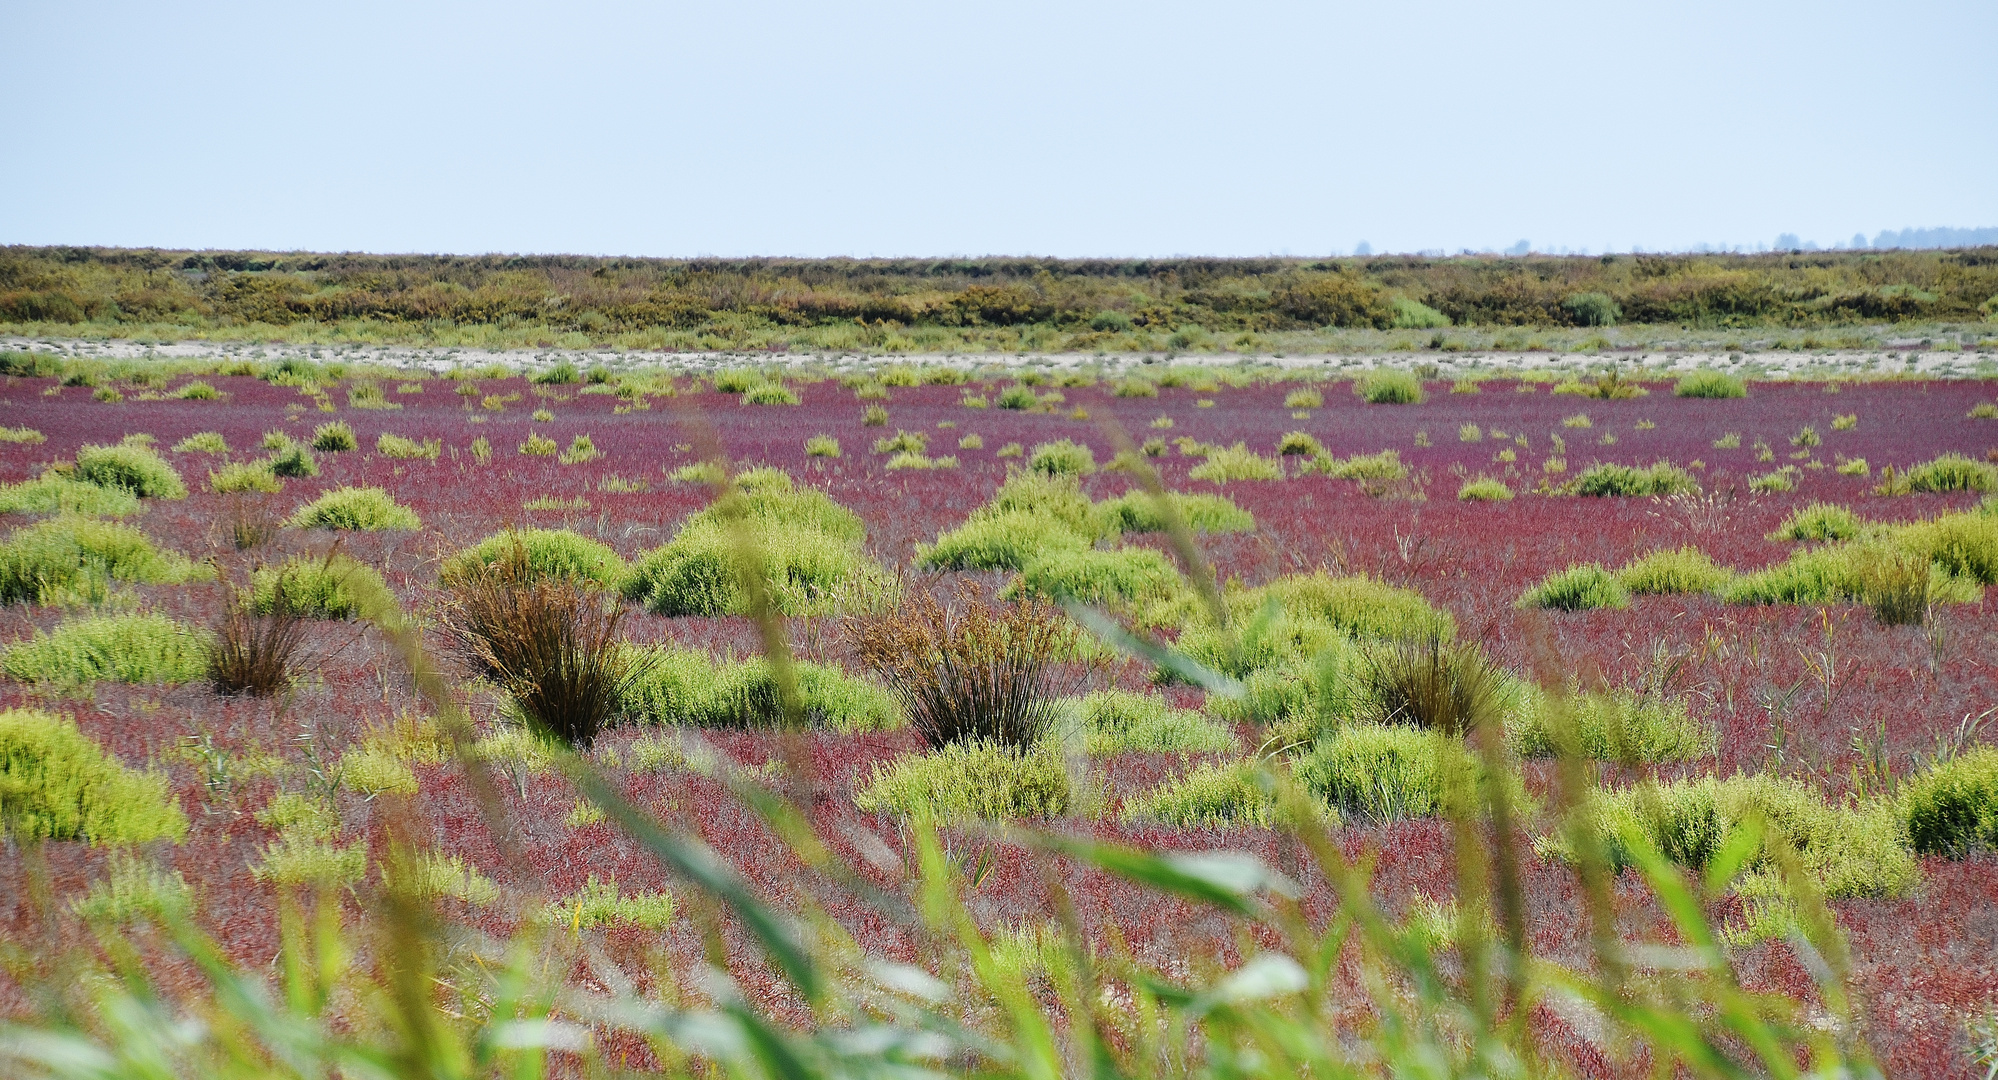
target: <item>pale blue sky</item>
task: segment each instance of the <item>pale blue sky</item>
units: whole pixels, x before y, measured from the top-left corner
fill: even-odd
[[[1902,226],[1998,226],[1998,5],[1989,1],[1534,3],[1024,2],[1007,4],[738,2],[732,3],[134,3],[10,0],[0,6],[0,53],[6,67],[6,165],[0,168],[0,243],[442,252],[563,252],[648,255],[1238,255],[1475,248],[1683,249],[1698,243],[1767,244],[1783,231],[1828,245]]]

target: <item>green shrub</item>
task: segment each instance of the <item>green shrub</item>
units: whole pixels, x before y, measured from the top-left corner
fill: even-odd
[[[1514,713],[1506,723],[1507,742],[1513,752],[1524,757],[1554,757],[1565,737],[1572,753],[1601,761],[1654,764],[1690,760],[1713,753],[1717,735],[1692,718],[1684,701],[1618,689],[1552,696],[1532,685],[1521,685]]]
[[[555,456],[559,450],[559,445],[553,439],[545,437],[536,432],[530,432],[526,440],[517,446],[519,454],[526,456],[548,457]]]
[[[274,493],[282,490],[282,482],[272,471],[270,463],[265,461],[231,462],[220,469],[208,472],[208,484],[211,491],[223,494],[230,494],[251,491]]]
[[[1315,459],[1306,465],[1304,470],[1316,471],[1332,478],[1371,482],[1391,482],[1406,478],[1410,474],[1407,468],[1400,460],[1397,451],[1390,449],[1371,455],[1356,454],[1342,460],[1329,455]]]
[[[265,848],[259,861],[252,869],[254,879],[283,887],[312,886],[331,889],[353,883],[365,876],[367,865],[367,844],[363,841],[342,845],[323,838],[284,834]]]
[[[1998,848],[1998,748],[1983,746],[1935,765],[1906,782],[1900,794],[1899,807],[1902,823],[1915,853],[1958,858],[1972,852]]]
[[[1701,369],[1682,376],[1674,385],[1675,396],[1691,398],[1719,399],[1743,398],[1747,396],[1747,388],[1742,380],[1726,373],[1708,369]]]
[[[1500,480],[1486,477],[1481,477],[1464,482],[1458,492],[1458,498],[1462,501],[1510,501],[1514,496],[1513,490]]]
[[[349,619],[361,614],[361,598],[381,594],[387,588],[379,571],[344,556],[335,556],[331,559],[293,558],[276,567],[263,567],[253,572],[250,595],[250,609],[259,616],[270,615],[276,612],[281,581],[285,609],[292,614],[319,619]]]
[[[1769,839],[1786,843],[1829,898],[1900,895],[1919,880],[1919,868],[1901,840],[1893,808],[1884,806],[1834,807],[1800,780],[1762,775],[1739,775],[1727,778],[1703,777],[1597,794],[1589,816],[1613,867],[1621,869],[1634,863],[1623,836],[1635,831],[1673,863],[1704,871],[1736,828],[1753,817],[1762,820]],[[1759,852],[1746,863],[1751,878],[1737,889],[1748,894],[1781,894],[1766,852]],[[1559,842],[1547,845],[1555,854],[1567,854]]]
[[[1948,453],[1909,468],[1903,475],[1903,482],[1909,492],[1948,492],[1963,491],[1990,492],[1998,485],[1998,468],[1954,453]]]
[[[1023,570],[1032,560],[1059,551],[1076,551],[1090,548],[1099,532],[1089,499],[1081,493],[1076,476],[1014,470],[991,500],[973,513],[964,524],[939,536],[935,544],[918,546],[917,563],[929,569],[998,569]]]
[[[801,401],[796,394],[779,382],[766,382],[751,388],[742,395],[742,402],[747,405],[798,405]]]
[[[1610,463],[1597,463],[1582,473],[1567,487],[1573,494],[1592,497],[1630,497],[1663,496],[1699,492],[1699,485],[1688,472],[1666,462],[1659,462],[1645,469]]]
[[[1517,603],[1518,607],[1540,607],[1568,611],[1602,608],[1623,608],[1629,606],[1629,592],[1616,575],[1596,563],[1575,566],[1553,573],[1524,594]]]
[[[905,451],[894,455],[882,466],[886,470],[916,469],[920,470],[949,469],[958,467],[959,461],[954,455],[934,458]]]
[[[1280,811],[1273,791],[1265,787],[1257,761],[1245,760],[1226,763],[1206,763],[1149,791],[1126,800],[1121,814],[1124,820],[1134,822],[1158,822],[1184,829],[1226,827],[1270,827],[1276,824]]]
[[[1386,640],[1439,637],[1448,641],[1457,630],[1451,614],[1431,606],[1419,592],[1386,584],[1365,575],[1335,576],[1320,571],[1282,578],[1260,587],[1233,594],[1228,598],[1232,616],[1243,621],[1255,615],[1274,599],[1286,617],[1314,619],[1353,638]]]
[[[742,549],[737,534],[726,515],[736,513],[760,556],[770,603],[781,614],[797,615],[830,610],[844,594],[861,601],[885,588],[886,573],[861,550],[865,530],[858,517],[817,489],[796,489],[789,477],[778,470],[758,469],[741,474],[723,499],[687,519],[670,542],[645,554],[633,567],[622,588],[626,597],[661,615],[745,615],[748,601],[741,584]]]
[[[614,879],[600,881],[595,873],[591,873],[581,891],[566,898],[550,901],[536,921],[566,929],[628,925],[652,931],[664,930],[671,926],[675,913],[675,905],[670,893],[623,893]]]
[[[1596,327],[1615,325],[1622,317],[1621,308],[1611,296],[1598,292],[1569,294],[1560,304],[1577,325]]]
[[[828,435],[820,434],[807,439],[805,446],[807,455],[811,457],[818,457],[837,458],[841,457],[841,448],[838,440]]]
[[[1119,381],[1114,390],[1114,396],[1121,398],[1158,398],[1158,386],[1149,379],[1137,378],[1127,378]]]
[[[1815,502],[1792,512],[1770,537],[1774,540],[1814,541],[1823,542],[1848,540],[1858,536],[1863,523],[1853,511],[1841,505]]]
[[[1446,768],[1472,781],[1478,774],[1477,766],[1459,739],[1449,735],[1402,726],[1353,725],[1337,729],[1320,738],[1293,766],[1297,780],[1347,819],[1376,822],[1435,816],[1446,804]]]
[[[10,677],[24,681],[50,683],[66,687],[85,687],[100,680],[130,683],[184,683],[203,676],[207,667],[208,643],[206,635],[158,614],[106,615],[67,620],[48,633],[36,632],[33,638],[6,647],[0,665]]]
[[[1019,580],[1002,595],[1009,597],[1033,592],[1058,601],[1073,600],[1088,604],[1128,604],[1168,598],[1184,589],[1184,581],[1171,559],[1150,548],[1125,548],[1109,551],[1079,548],[1044,552],[1025,565]]]
[[[1987,584],[1998,584],[1998,517],[1988,513],[1946,514],[1931,521],[1913,523],[1894,530],[1891,541],[1900,549],[1925,557],[1947,573]]]
[[[52,472],[38,478],[0,487],[0,513],[47,514],[56,513],[116,517],[131,516],[142,511],[138,497],[122,488],[109,488],[79,481]]]
[[[1421,381],[1412,373],[1397,369],[1375,369],[1361,375],[1354,384],[1354,392],[1369,404],[1417,404],[1425,398]]]
[[[1054,475],[1084,475],[1095,472],[1096,466],[1090,447],[1065,439],[1054,442],[1036,445],[1028,461],[1029,470]]]
[[[641,673],[626,690],[621,706],[626,715],[643,722],[723,729],[761,729],[781,726],[784,721],[778,687],[766,660],[717,663],[704,653],[668,647],[651,650]],[[876,684],[824,665],[798,661],[793,667],[797,691],[805,722],[816,728],[847,733],[885,730],[900,726],[901,715],[891,696]]]
[[[388,493],[377,487],[342,487],[325,493],[299,509],[288,522],[292,527],[358,531],[413,531],[423,527],[419,518],[413,511],[396,503]]]
[[[1205,462],[1189,470],[1189,478],[1209,481],[1217,484],[1246,480],[1279,480],[1285,476],[1281,461],[1254,453],[1241,441],[1230,447],[1207,447],[1204,454]]]
[[[116,580],[150,584],[166,584],[189,580],[196,568],[183,556],[157,549],[143,532],[129,526],[72,517],[62,517],[17,529],[0,548],[0,603],[43,602],[57,593]]]
[[[1029,410],[1037,405],[1039,400],[1032,388],[1022,385],[1015,385],[1007,388],[998,395],[996,402],[999,408],[1011,410]]]
[[[1749,477],[1749,489],[1751,493],[1758,494],[1786,493],[1794,491],[1801,473],[1796,467],[1787,465],[1764,474]]]
[[[569,385],[580,381],[582,375],[572,360],[565,357],[556,361],[551,367],[532,376],[531,381],[536,384],[551,385]]]
[[[1294,410],[1305,409],[1315,409],[1323,406],[1323,395],[1316,389],[1307,387],[1291,391],[1286,395],[1283,403],[1285,408]]]
[[[1069,777],[1060,755],[1051,748],[1014,749],[987,742],[953,742],[924,755],[908,755],[876,768],[868,783],[855,795],[855,803],[863,812],[932,817],[938,821],[1054,817],[1066,814],[1070,801]]]
[[[1191,530],[1215,534],[1250,531],[1256,527],[1253,516],[1223,495],[1210,493],[1168,493],[1167,498],[1174,510]],[[1131,491],[1122,496],[1095,504],[1092,512],[1100,533],[1112,536],[1123,533],[1165,532],[1166,522],[1157,499],[1145,491]]]
[[[1087,754],[1100,757],[1129,752],[1185,753],[1226,752],[1236,749],[1234,732],[1193,710],[1174,708],[1160,696],[1105,689],[1068,702],[1066,725],[1072,725]]]
[[[1380,724],[1412,726],[1462,736],[1499,720],[1512,679],[1474,642],[1446,643],[1438,635],[1427,638],[1397,641],[1370,649],[1357,670],[1359,695],[1352,710],[1361,719]]]
[[[167,927],[184,921],[192,916],[195,902],[193,891],[178,871],[160,869],[136,855],[118,848],[111,853],[105,877],[92,885],[86,894],[71,904],[71,912],[88,921],[107,924],[122,924],[146,919]]]
[[[189,825],[173,796],[166,776],[134,771],[123,766],[68,719],[33,710],[11,709],[0,711],[0,825],[15,837],[60,840],[84,839],[93,844],[140,843],[162,838],[180,841]]]
[[[437,439],[416,440],[388,433],[383,433],[378,436],[375,449],[378,454],[392,459],[437,461],[442,452],[442,441]]]
[[[128,443],[114,445],[84,445],[76,455],[75,478],[84,482],[127,491],[140,498],[184,499],[189,492],[177,471],[149,448]]]
[[[628,572],[626,562],[608,545],[565,529],[510,529],[492,535],[447,559],[440,570],[440,581],[448,586],[477,570],[491,566],[519,550],[533,579],[555,576],[568,576],[591,581],[608,588],[617,588],[624,580]]]
[[[171,448],[174,452],[227,453],[229,448],[222,434],[213,431],[197,433],[187,436]]]
[[[1704,551],[1689,545],[1678,549],[1653,551],[1618,570],[1615,577],[1632,594],[1694,594],[1712,592],[1726,585],[1734,576],[1731,570],[1716,565]]]
[[[335,421],[317,426],[310,445],[313,449],[322,452],[333,453],[355,450],[358,446],[358,440],[352,428],[344,421]]]
[[[1278,450],[1280,456],[1300,456],[1315,458],[1324,455],[1323,447],[1315,437],[1301,431],[1294,431],[1284,434],[1280,440]]]
[[[266,466],[273,476],[291,478],[307,478],[319,475],[319,469],[310,451],[300,445],[292,445],[274,453],[267,461]]]

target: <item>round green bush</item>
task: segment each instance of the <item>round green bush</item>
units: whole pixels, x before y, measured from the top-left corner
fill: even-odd
[[[1911,780],[1903,788],[1900,803],[1901,818],[1913,849],[1919,854],[1958,857],[1973,851],[1998,848],[1998,748],[1983,746],[1936,765]]]
[[[259,615],[271,614],[278,609],[279,586],[282,581],[284,608],[293,614],[322,619],[349,619],[361,613],[361,596],[380,594],[387,587],[379,571],[344,556],[336,556],[331,559],[293,558],[278,566],[258,568],[252,575],[250,608]]]
[[[327,492],[299,509],[288,522],[294,527],[355,531],[414,531],[422,527],[419,517],[412,511],[396,503],[388,493],[377,487],[344,487]]]
[[[75,478],[85,482],[109,488],[119,488],[141,498],[185,499],[189,492],[177,471],[149,448],[125,443],[114,445],[85,445],[76,454]]]
[[[441,582],[450,585],[471,573],[519,553],[531,574],[536,577],[568,576],[611,588],[620,587],[627,573],[626,561],[607,545],[565,529],[519,529],[499,532],[448,558],[440,571]]]
[[[1747,396],[1747,388],[1743,380],[1723,372],[1707,369],[1701,369],[1682,376],[1675,384],[1674,393],[1678,397],[1713,399],[1726,399],[1743,398]]]
[[[194,566],[183,556],[156,548],[144,532],[131,526],[76,517],[62,517],[17,529],[0,548],[0,603],[42,602],[47,594],[83,584],[113,580],[159,584],[185,580],[194,573]]]
[[[1615,575],[1598,564],[1592,563],[1570,567],[1552,574],[1524,594],[1518,602],[1519,607],[1541,607],[1566,611],[1629,607],[1630,592]]]
[[[17,837],[56,840],[85,840],[93,844],[138,843],[164,838],[178,841],[187,834],[188,821],[172,797],[167,776],[128,769],[80,730],[73,721],[34,710],[11,709],[0,712],[0,825]]]
[[[335,421],[316,427],[311,445],[314,450],[331,453],[355,450],[359,444],[355,434],[349,425],[342,421]]]
[[[1093,453],[1088,446],[1076,443],[1067,438],[1035,446],[1028,463],[1031,470],[1052,475],[1084,475],[1095,472],[1096,467]]]
[[[905,756],[878,768],[853,801],[863,812],[930,816],[940,821],[972,819],[1046,818],[1066,813],[1070,799],[1069,779],[1062,757],[1049,746],[1017,750],[988,742],[954,742],[928,754]]]
[[[1372,404],[1417,404],[1424,400],[1422,383],[1414,374],[1399,369],[1383,368],[1364,373],[1355,382],[1354,391],[1366,402]]]

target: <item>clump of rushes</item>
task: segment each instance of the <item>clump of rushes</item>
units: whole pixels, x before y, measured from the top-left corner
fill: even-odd
[[[935,750],[952,743],[986,742],[1014,750],[1031,747],[1045,735],[1060,714],[1059,698],[1073,694],[1088,676],[1087,667],[1072,662],[1077,646],[1074,627],[1054,608],[1031,596],[997,607],[988,605],[978,584],[961,584],[948,606],[928,591],[913,593],[892,613],[848,615],[842,626],[865,666],[883,679],[924,741]]]
[[[305,617],[319,619],[347,619],[361,614],[362,597],[378,594],[387,587],[379,572],[344,555],[330,554],[322,559],[294,558],[277,567],[261,567],[253,573],[248,598],[251,610],[258,615],[273,614],[281,604]]]
[[[1412,373],[1398,369],[1384,368],[1363,373],[1355,382],[1353,391],[1369,404],[1418,404],[1424,397],[1421,381]]]
[[[357,437],[349,425],[343,421],[335,421],[320,425],[315,430],[311,445],[314,450],[327,453],[335,453],[355,450],[358,446]]]
[[[1284,475],[1283,466],[1279,460],[1259,455],[1248,449],[1244,443],[1239,442],[1231,447],[1212,446],[1203,448],[1204,462],[1188,471],[1189,478],[1208,481],[1219,484],[1237,481],[1282,479]]]
[[[197,570],[183,555],[157,549],[145,533],[132,526],[65,516],[16,529],[0,547],[0,603],[36,602],[46,603],[77,592],[91,592],[112,581],[165,585],[188,580]]]
[[[560,446],[552,439],[544,437],[537,433],[530,432],[526,440],[519,445],[518,451],[521,455],[542,457],[557,455]]]
[[[884,407],[877,405],[872,405],[863,413],[862,426],[873,427],[886,426],[888,419],[888,414]]]
[[[414,531],[422,527],[419,517],[412,511],[396,503],[388,493],[377,487],[343,487],[325,493],[299,509],[290,520],[292,527],[360,531]]]
[[[1096,467],[1093,453],[1088,446],[1076,443],[1067,438],[1053,442],[1036,445],[1028,461],[1029,469],[1051,475],[1084,475],[1095,472]]]
[[[1513,490],[1502,481],[1485,476],[1465,481],[1458,491],[1458,498],[1462,501],[1475,502],[1511,500],[1514,496]]]
[[[926,451],[928,443],[928,434],[921,432],[912,432],[899,429],[894,436],[877,439],[873,445],[874,452],[878,454],[912,453],[920,455]]]
[[[1998,748],[1986,746],[1943,760],[1906,782],[1899,805],[1902,824],[1917,854],[1960,858],[1974,851],[1998,850]]]
[[[531,381],[537,384],[550,385],[568,385],[580,381],[581,375],[573,361],[565,357],[557,360],[551,367],[534,375]]]
[[[1705,552],[1694,546],[1683,546],[1679,549],[1653,551],[1622,568],[1615,576],[1632,594],[1695,594],[1719,590],[1733,579],[1733,572],[1715,564]]]
[[[1060,816],[1069,810],[1071,795],[1069,778],[1061,755],[1050,748],[1023,748],[988,742],[966,742],[940,747],[928,754],[905,756],[877,767],[867,783],[855,796],[855,803],[863,812],[921,816],[944,822],[978,819],[998,820]]]
[[[806,454],[811,457],[837,458],[841,456],[841,447],[837,439],[825,434],[819,434],[808,439],[805,444]]]
[[[437,439],[416,440],[388,433],[383,433],[378,436],[375,449],[377,453],[392,459],[437,461],[442,454],[442,441]]]
[[[558,462],[564,466],[585,463],[601,456],[588,434],[579,434],[574,437],[567,449],[559,455]]]
[[[1517,603],[1520,608],[1538,607],[1569,611],[1603,608],[1623,608],[1629,606],[1629,591],[1615,575],[1598,564],[1591,563],[1572,567],[1552,574],[1524,594]]]
[[[534,579],[565,576],[593,582],[608,589],[621,584],[628,570],[625,561],[609,546],[569,530],[555,529],[527,529],[501,531],[448,558],[440,571],[440,580],[447,588],[467,580],[490,567],[517,559],[525,559],[524,566],[514,566],[514,573],[524,573]]]
[[[1707,369],[1701,369],[1682,376],[1673,387],[1675,395],[1681,397],[1711,399],[1724,399],[1743,398],[1747,396],[1747,388],[1743,380],[1723,372]]]
[[[102,487],[74,480],[52,471],[37,478],[10,485],[0,485],[0,513],[45,514],[58,513],[102,517],[121,517],[139,514],[142,509],[139,499],[123,489]]]
[[[227,453],[229,448],[223,435],[218,432],[201,432],[186,437],[171,448],[174,452],[185,453],[195,452],[204,453]]]
[[[74,477],[83,482],[125,490],[138,497],[174,500],[187,498],[188,491],[178,472],[149,447],[128,443],[112,445],[86,445],[77,452]]]
[[[528,721],[542,733],[575,747],[588,747],[619,710],[626,691],[643,673],[646,654],[623,647],[618,633],[625,609],[603,603],[603,594],[593,582],[573,577],[534,574],[524,547],[518,547],[495,562],[459,580],[446,610],[446,625],[465,661],[503,686]]]
[[[1158,398],[1158,386],[1150,380],[1141,378],[1127,378],[1119,381],[1116,385],[1114,395],[1120,398]]]
[[[1936,591],[1934,566],[1926,554],[1901,551],[1883,551],[1860,568],[1861,595],[1873,612],[1877,623],[1883,626],[1918,626],[1924,623]]]
[[[309,624],[303,604],[291,601],[287,576],[280,574],[272,584],[272,602],[266,613],[259,614],[248,590],[238,590],[217,624],[206,669],[209,683],[217,693],[271,697],[289,688],[297,671]]]
[[[1315,409],[1323,406],[1323,396],[1318,390],[1310,388],[1301,388],[1289,392],[1286,396],[1283,403],[1286,409]]]
[[[1439,633],[1420,638],[1402,640],[1379,646],[1370,653],[1361,671],[1363,718],[1381,724],[1407,724],[1452,735],[1464,735],[1498,718],[1506,676],[1475,643],[1446,641]]]
[[[1316,457],[1324,453],[1323,447],[1316,438],[1307,433],[1299,431],[1291,431],[1282,436],[1279,445],[1279,454],[1283,456],[1295,456]]]
[[[291,445],[268,458],[267,467],[274,476],[290,478],[305,478],[319,475],[319,470],[312,453],[303,446]]]
[[[1023,385],[1014,385],[1001,392],[997,399],[998,408],[1018,411],[1032,409],[1039,403],[1039,399],[1030,387]]]
[[[209,489],[217,493],[232,494],[253,491],[268,493],[275,493],[282,490],[282,481],[273,473],[269,461],[232,462],[208,473]]]
[[[1635,497],[1697,494],[1700,486],[1688,472],[1667,462],[1659,462],[1647,468],[1643,468],[1607,463],[1593,465],[1575,478],[1568,486],[1575,495],[1596,497]]]
[[[800,399],[797,394],[779,382],[772,381],[752,388],[743,394],[742,401],[744,405],[800,405]]]
[[[1852,539],[1858,536],[1862,524],[1857,514],[1848,508],[1837,504],[1812,503],[1791,513],[1772,535],[1770,539],[1826,542]]]
[[[202,676],[209,645],[202,634],[159,614],[108,614],[68,620],[47,633],[37,631],[32,639],[7,646],[0,664],[10,677],[23,681],[48,683],[66,687],[86,687],[100,680],[140,684],[150,683],[177,684]]]

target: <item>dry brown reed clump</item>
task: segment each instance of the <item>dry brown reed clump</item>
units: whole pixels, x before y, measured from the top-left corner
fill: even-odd
[[[234,588],[232,598],[218,624],[208,663],[208,679],[217,693],[272,697],[289,687],[294,676],[311,617],[309,603],[291,599],[297,586],[290,571],[279,574],[273,586],[273,601],[262,615],[249,589]]]
[[[1474,644],[1449,644],[1436,634],[1386,645],[1372,653],[1362,671],[1363,699],[1370,703],[1371,719],[1383,723],[1412,725],[1452,735],[1464,735],[1497,718],[1503,681],[1500,669]]]

